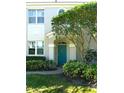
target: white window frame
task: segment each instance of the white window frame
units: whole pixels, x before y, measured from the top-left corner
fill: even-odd
[[[44,41],[40,40],[38,40],[37,42],[36,40],[36,45],[37,43],[36,48],[36,55],[44,55]],[[43,54],[38,54],[37,50],[38,48],[37,49],[38,41],[41,41],[43,45],[42,49],[43,47]]]
[[[44,24],[44,22],[42,23],[38,23],[38,20],[37,22],[39,15],[38,17],[38,10],[42,10],[43,12],[43,16],[39,16],[42,17],[43,17],[44,20],[44,9],[36,9],[36,24]]]
[[[45,54],[45,46],[44,48],[45,44],[46,43],[42,43],[44,44],[43,47],[43,54],[39,55],[41,54],[37,54],[37,47],[38,41],[43,41],[44,42],[44,40],[38,40],[34,41],[35,43],[35,54],[29,54],[29,42],[33,42],[31,41],[27,41],[27,48],[28,52],[27,50],[27,56],[44,56]]]
[[[44,22],[42,23],[38,23],[37,21],[38,17],[39,17],[37,12],[39,11],[37,10],[42,10],[44,14],[44,10],[45,9],[28,9],[27,12],[28,20],[28,24],[44,24]],[[35,10],[36,14],[35,19],[36,20],[35,23],[29,23],[29,15],[28,14],[29,10]],[[42,16],[44,19],[44,15]]]
[[[28,14],[27,12],[28,18],[28,24],[36,24],[37,23],[36,16],[37,18],[37,14],[36,9],[28,9]],[[29,10],[35,10],[36,15],[34,16],[35,18],[35,23],[29,23],[29,16],[30,18],[29,14]]]
[[[36,48],[35,50],[36,44],[36,42],[34,41],[28,41],[27,44],[28,42],[27,46],[28,44],[27,48],[28,46],[28,55],[32,55],[31,56],[36,54]],[[35,42],[35,46],[34,44],[35,48],[34,46],[35,52],[34,54],[29,54],[29,48],[30,50],[29,46],[29,42]]]

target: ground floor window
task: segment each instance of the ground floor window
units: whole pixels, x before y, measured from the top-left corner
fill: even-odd
[[[30,54],[34,55],[35,53],[35,41],[29,41],[29,45],[28,43],[29,47],[29,54]]]
[[[28,54],[31,55],[44,55],[44,41],[28,41]]]
[[[38,41],[37,44],[37,55],[43,55],[44,53],[44,42],[42,41]]]

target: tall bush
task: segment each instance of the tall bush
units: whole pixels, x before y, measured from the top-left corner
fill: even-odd
[[[97,3],[95,2],[87,2],[89,3],[85,3],[77,6],[57,16],[52,19],[52,31],[55,32],[56,39],[61,38],[61,39],[65,38],[73,43],[76,47],[79,52],[80,56],[80,57],[83,61],[84,57],[84,53],[87,48],[89,48],[91,41],[95,41],[93,42],[96,43],[96,38],[97,34],[96,36],[97,28]]]

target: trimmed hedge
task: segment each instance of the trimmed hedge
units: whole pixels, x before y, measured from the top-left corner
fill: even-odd
[[[41,60],[45,61],[46,59],[46,57],[44,56],[26,56],[26,61],[35,60]]]
[[[50,61],[36,60],[29,60],[31,61],[27,61],[26,64],[26,70],[29,71],[38,71],[49,70],[53,70],[58,69],[56,67],[56,63],[54,61],[50,60]]]
[[[74,61],[70,61],[72,62],[68,62],[64,64],[63,69],[64,75],[70,78],[74,78],[72,79],[76,78],[80,78],[83,79],[87,81],[92,81],[90,82],[95,81],[96,81],[97,77],[97,68],[96,64],[89,64],[91,65],[87,64],[86,64],[82,62]]]

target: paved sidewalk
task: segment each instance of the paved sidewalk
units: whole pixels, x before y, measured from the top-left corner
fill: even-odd
[[[26,74],[38,74],[45,75],[58,74],[62,74],[62,68],[58,67],[57,70],[51,71],[27,71]]]

